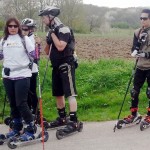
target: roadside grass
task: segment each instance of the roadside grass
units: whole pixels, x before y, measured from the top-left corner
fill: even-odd
[[[134,61],[129,60],[113,59],[103,59],[98,61],[80,61],[79,67],[76,71],[76,82],[78,93],[77,102],[78,100],[78,116],[80,120],[85,121],[100,121],[113,120],[117,119],[117,118],[121,105],[132,71],[134,65]],[[57,117],[57,110],[55,100],[51,93],[51,68],[49,63],[42,94],[43,103],[43,107],[44,117],[51,121]],[[140,99],[139,110],[142,115],[146,113],[146,108],[148,104],[148,101],[145,94],[146,88],[145,84],[140,95]],[[124,105],[123,110],[121,114],[121,118],[130,113],[129,109],[130,105],[130,93],[128,92],[127,98]],[[47,60],[43,58],[40,63],[40,73],[41,87],[43,81],[46,64]],[[1,81],[0,86],[1,90],[0,95],[0,116],[1,118],[3,108],[4,94],[4,90]],[[9,106],[7,102],[6,112],[5,110],[5,116],[9,115]],[[66,107],[68,113],[68,101],[66,101]]]

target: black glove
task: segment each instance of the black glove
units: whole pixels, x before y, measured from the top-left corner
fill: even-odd
[[[50,31],[49,29],[49,33],[48,31],[46,38],[46,41],[48,45],[51,45],[52,41],[53,41],[51,35],[53,32],[54,34],[54,30],[52,28]]]

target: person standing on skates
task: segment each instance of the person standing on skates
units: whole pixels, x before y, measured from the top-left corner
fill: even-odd
[[[15,18],[9,18],[6,22],[5,28],[4,31],[4,36],[1,40],[0,45],[0,59],[4,59],[3,61],[3,65],[2,74],[4,86],[10,103],[11,115],[13,122],[12,130],[8,133],[6,134],[6,138],[10,138],[14,136],[19,136],[22,129],[23,128],[22,119],[26,122],[26,126],[23,133],[20,137],[21,141],[26,141],[34,139],[34,135],[36,132],[36,130],[33,119],[32,114],[28,106],[27,101],[28,92],[29,92],[31,72],[29,56],[34,58],[35,54],[35,47],[27,36],[23,36],[21,31],[21,27],[19,21]],[[26,50],[23,44],[23,40],[25,41],[26,45]]]
[[[125,118],[124,117],[124,122],[127,124],[135,122],[140,115],[139,116],[138,109],[139,97],[140,91],[145,81],[147,81],[148,86],[146,91],[147,97],[149,100],[149,105],[147,109],[147,114],[144,120],[150,124],[150,9],[143,9],[141,13],[140,19],[141,21],[141,28],[136,30],[134,34],[133,43],[132,52],[131,56],[136,57],[137,57],[138,60],[134,77],[133,83],[133,87],[131,91],[131,105],[130,109],[131,113],[132,114]]]
[[[36,39],[39,37],[35,37],[34,30],[36,28],[36,24],[34,20],[29,18],[26,18],[22,20],[21,24],[22,28],[22,32],[24,36],[28,36],[33,44],[36,46],[37,46],[38,51],[36,52],[37,54],[34,60],[34,62],[32,68],[32,75],[30,79],[30,88],[28,96],[28,104],[30,109],[35,116],[36,112],[36,111],[38,103],[38,98],[36,90],[37,83],[38,67],[38,61],[39,59],[41,46],[40,45],[40,41],[37,42]],[[39,116],[39,111],[38,114]]]
[[[77,103],[76,98],[77,94],[75,82],[75,64],[73,55],[74,53],[74,45],[71,44],[71,33],[70,28],[64,25],[57,16],[59,15],[60,11],[60,9],[56,7],[50,6],[40,11],[39,16],[42,16],[43,22],[44,23],[49,27],[49,31],[46,38],[47,38],[47,45],[51,46],[50,56],[49,54],[53,70],[52,71],[52,93],[56,98],[57,107],[58,113],[58,118],[54,121],[50,123],[50,128],[53,128],[65,125],[67,124],[66,128],[72,132],[78,128],[80,123],[78,120],[77,115]],[[70,119],[68,122],[66,121],[65,100],[66,97],[69,101],[69,105],[70,113],[69,112]]]

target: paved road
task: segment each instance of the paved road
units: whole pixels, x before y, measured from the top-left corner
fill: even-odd
[[[113,121],[109,121],[107,122],[92,122],[84,123],[84,130],[81,132],[65,138],[61,140],[57,140],[55,134],[56,134],[56,130],[49,130],[49,139],[45,144],[45,150],[147,150],[149,149],[150,139],[150,128],[140,132],[139,125],[132,126],[127,128],[124,128],[120,130],[116,130],[115,134],[113,131],[114,124],[117,122]],[[23,150],[42,150],[42,146],[41,142],[36,144],[20,147],[16,149]],[[4,125],[0,125],[0,133],[4,133],[8,130],[6,126]],[[0,150],[11,150],[7,147],[6,143],[5,145],[0,146]]]

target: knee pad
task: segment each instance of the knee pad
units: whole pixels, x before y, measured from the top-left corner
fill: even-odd
[[[131,92],[131,97],[134,99],[138,97],[139,93],[140,92],[136,91],[133,87],[133,89],[131,89],[130,94]]]
[[[77,105],[76,98],[73,96],[69,96],[68,99],[70,106],[71,107],[73,108],[74,111],[77,111]],[[70,111],[72,111],[71,109]],[[73,106],[74,107],[72,107],[72,106]]]
[[[148,87],[147,90],[146,95],[147,93],[147,98],[150,99],[150,87]]]
[[[73,96],[69,96],[68,99],[69,103],[72,102],[76,102],[76,98]]]

